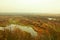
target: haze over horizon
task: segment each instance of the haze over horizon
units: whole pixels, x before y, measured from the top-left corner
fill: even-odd
[[[0,13],[34,13],[41,14],[39,13],[47,14],[45,13],[52,14],[60,14],[60,0],[0,0]]]

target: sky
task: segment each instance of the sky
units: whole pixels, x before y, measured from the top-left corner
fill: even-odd
[[[0,0],[0,12],[4,13],[2,12],[6,13],[4,12],[13,12],[16,13],[14,12],[19,13],[55,13],[53,14],[57,13],[55,14],[60,14],[60,0]]]

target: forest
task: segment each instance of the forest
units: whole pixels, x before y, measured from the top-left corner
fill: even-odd
[[[60,17],[55,17],[45,16],[31,15],[20,15],[16,16],[18,15],[10,16],[6,15],[4,16],[0,16],[0,40],[60,40]],[[34,36],[36,35],[32,36],[32,35],[36,33],[38,35]],[[16,26],[13,26],[14,24]],[[29,31],[32,30],[34,31]],[[12,23],[13,25],[11,25]],[[20,26],[17,26],[18,25]],[[21,30],[21,28],[22,28],[22,29]],[[23,31],[23,29],[24,29],[24,30]],[[27,32],[27,30],[28,30],[28,31]]]

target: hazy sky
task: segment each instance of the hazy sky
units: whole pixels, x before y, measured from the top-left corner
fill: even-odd
[[[0,12],[17,12],[22,13],[20,12],[25,13],[38,13],[36,12],[41,13],[60,13],[60,0],[0,0]]]

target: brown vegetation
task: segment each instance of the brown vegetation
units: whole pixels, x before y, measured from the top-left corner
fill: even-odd
[[[57,24],[60,24],[60,23],[56,23],[56,26],[55,26],[55,22],[52,23],[52,21],[47,21],[46,23],[43,21],[41,21],[43,20],[38,17],[30,17],[32,18],[25,17],[21,16],[23,17],[15,16],[0,16],[0,26],[3,26],[4,27],[8,25],[13,23],[13,24],[26,25],[27,26],[28,25],[32,26],[32,28],[39,34],[35,37],[32,37],[31,34],[26,32],[19,29],[15,29],[14,31],[11,31],[7,29],[3,30],[5,31],[0,31],[0,40],[55,40],[59,40],[59,37],[60,33],[55,30],[54,27],[55,27],[58,26]],[[59,34],[57,37],[58,32]],[[57,38],[58,36],[58,39]],[[59,26],[59,27],[60,27],[60,26]]]

